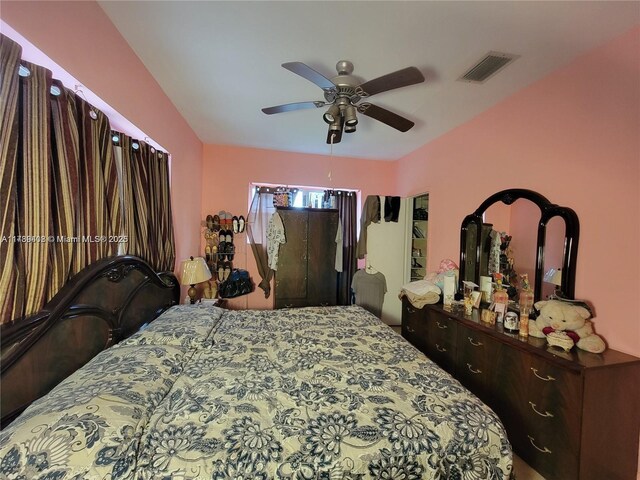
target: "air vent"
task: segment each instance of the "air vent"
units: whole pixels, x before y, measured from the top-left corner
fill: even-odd
[[[491,51],[459,78],[458,80],[475,83],[483,83],[488,79],[514,60],[520,57],[519,55],[509,54]]]

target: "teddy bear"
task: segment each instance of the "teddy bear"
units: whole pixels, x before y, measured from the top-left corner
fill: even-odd
[[[543,339],[553,332],[562,332],[572,339],[574,344],[583,350],[593,353],[602,353],[606,348],[604,340],[594,332],[591,320],[591,312],[585,307],[569,302],[557,300],[544,300],[535,303],[535,307],[539,314],[537,318],[529,322],[529,335]]]

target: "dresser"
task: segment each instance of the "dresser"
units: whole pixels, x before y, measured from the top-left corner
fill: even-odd
[[[640,358],[610,349],[601,354],[592,354],[575,348],[569,353],[546,345],[546,340],[530,337],[525,340],[503,331],[501,324],[490,326],[480,321],[479,311],[475,309],[472,315],[466,317],[460,309],[449,313],[439,305],[428,305],[421,309],[417,309],[403,298],[402,331],[403,336],[490,406],[501,418],[515,452],[548,480],[627,480],[636,479],[640,420]]]

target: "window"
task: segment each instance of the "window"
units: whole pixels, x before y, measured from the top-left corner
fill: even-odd
[[[319,187],[298,187],[292,186],[280,187],[268,184],[260,184],[261,186],[270,187],[274,187],[274,195],[280,194],[289,197],[284,202],[280,201],[273,203],[279,205],[286,205],[298,208],[336,208],[335,199],[334,195],[329,195],[325,196],[325,192],[332,190]],[[251,204],[258,184],[251,184],[250,189],[250,195],[249,204]]]
[[[324,191],[320,191],[304,189],[299,189],[294,198],[293,203],[293,207],[303,207],[326,208],[331,208],[329,204],[325,204],[325,196]]]

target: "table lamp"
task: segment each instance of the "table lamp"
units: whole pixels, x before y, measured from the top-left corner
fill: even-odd
[[[212,275],[205,261],[202,257],[195,257],[191,256],[189,260],[183,260],[181,268],[181,285],[191,285],[187,292],[190,299],[190,303],[195,304],[196,300],[197,291],[195,287],[196,284],[209,280],[212,276]]]
[[[543,280],[548,283],[550,283],[556,286],[554,293],[554,296],[561,298],[564,296],[560,288],[562,285],[562,270],[558,269],[550,268],[545,274]]]

